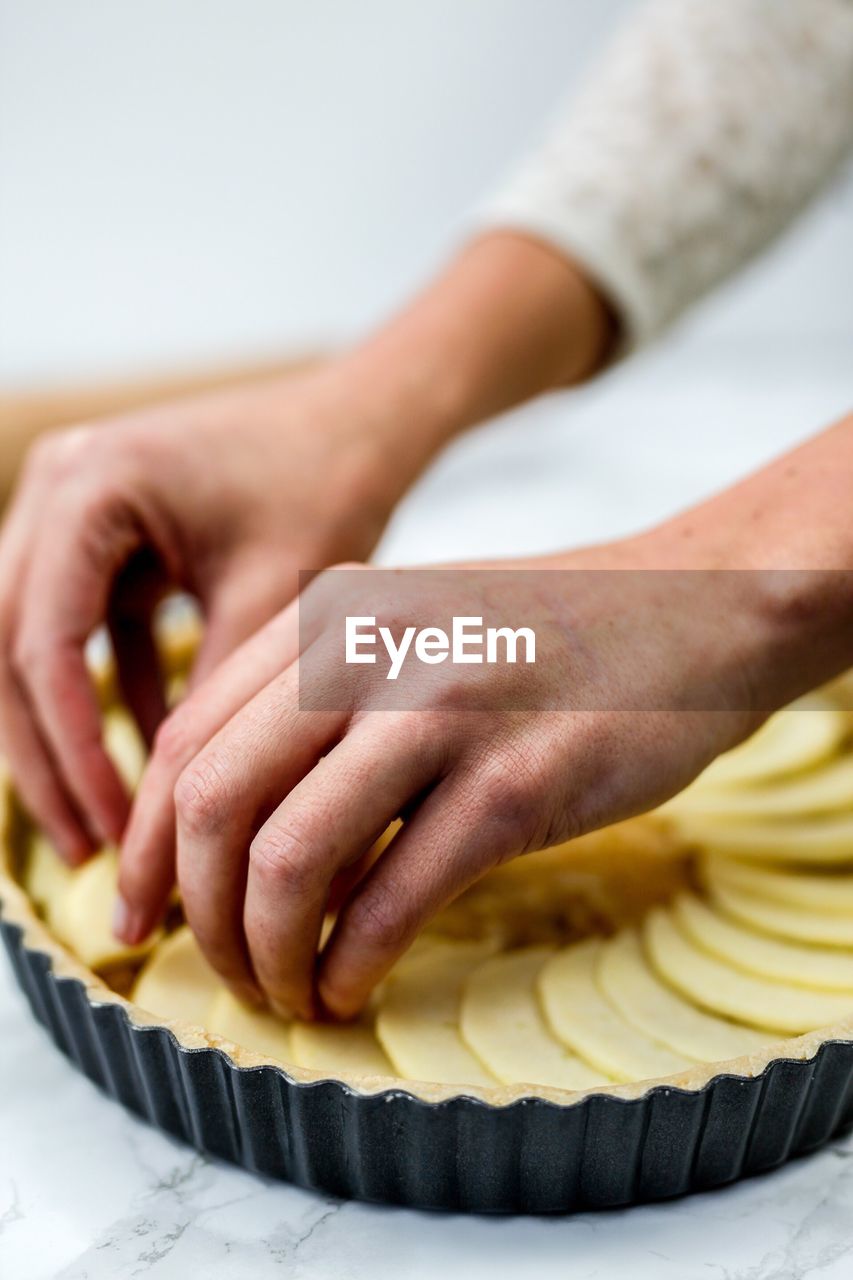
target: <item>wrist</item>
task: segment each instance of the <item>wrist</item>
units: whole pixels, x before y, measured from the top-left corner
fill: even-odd
[[[707,581],[708,605],[699,624],[718,628],[720,650],[730,671],[738,673],[743,708],[766,715],[847,670],[853,661],[853,571],[825,566],[821,557],[811,566],[806,556],[778,556],[778,544],[767,545],[761,532],[750,538],[742,525],[705,520],[701,511],[678,517],[628,542],[628,556],[642,567],[695,575]]]
[[[445,444],[464,429],[546,391],[583,381],[604,364],[615,337],[615,323],[606,303],[578,266],[542,244],[512,233],[493,233],[467,246],[438,279],[406,309],[376,333],[337,360],[337,372],[359,404],[367,406],[374,433],[395,456],[409,482]]]

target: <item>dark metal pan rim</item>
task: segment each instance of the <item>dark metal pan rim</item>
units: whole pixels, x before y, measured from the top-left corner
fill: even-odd
[[[316,1079],[302,1080],[290,1074],[286,1065],[272,1061],[249,1064],[238,1062],[225,1046],[215,1044],[191,1045],[184,1042],[174,1028],[162,1022],[136,1022],[131,1014],[136,1007],[131,1000],[124,998],[120,1001],[99,999],[80,977],[56,972],[53,955],[25,940],[25,928],[16,922],[3,920],[3,903],[0,897],[0,924],[18,935],[18,944],[31,957],[37,956],[45,962],[50,979],[58,986],[73,985],[91,1008],[116,1008],[131,1034],[140,1035],[156,1033],[167,1038],[176,1051],[188,1056],[213,1054],[232,1072],[243,1074],[274,1072],[292,1089],[307,1090],[334,1084],[348,1098],[377,1100],[402,1099],[425,1108],[441,1110],[460,1102],[489,1111],[502,1112],[534,1103],[556,1111],[574,1109],[594,1099],[606,1098],[608,1102],[629,1106],[660,1095],[695,1097],[721,1081],[763,1081],[772,1068],[782,1064],[813,1070],[822,1051],[829,1045],[853,1047],[853,1037],[832,1036],[822,1039],[810,1056],[800,1057],[782,1054],[769,1058],[761,1069],[751,1074],[724,1069],[704,1079],[701,1085],[689,1086],[656,1079],[640,1092],[627,1096],[611,1091],[619,1085],[594,1087],[578,1092],[578,1096],[559,1102],[545,1095],[537,1085],[522,1085],[506,1087],[531,1088],[531,1092],[504,1102],[495,1102],[459,1087],[457,1091],[439,1099],[425,1098],[403,1083],[373,1090],[360,1089],[356,1082],[321,1074]],[[643,1087],[643,1080],[629,1084]]]
[[[461,1091],[430,1100],[401,1083],[362,1091],[353,1083],[326,1078],[299,1079],[274,1062],[240,1063],[216,1043],[186,1044],[170,1026],[133,1020],[134,1007],[120,997],[99,999],[99,989],[81,973],[62,973],[66,954],[43,936],[44,946],[31,943],[42,932],[0,913],[0,930],[17,979],[34,1013],[59,1048],[105,1093],[162,1130],[203,1151],[256,1173],[336,1196],[429,1209],[486,1213],[562,1213],[662,1200],[718,1186],[777,1167],[789,1158],[817,1148],[853,1120],[853,1038],[835,1038],[832,1027],[808,1057],[776,1057],[748,1076],[723,1070],[690,1088],[660,1080],[628,1097],[598,1090],[559,1102],[532,1092],[498,1103]]]

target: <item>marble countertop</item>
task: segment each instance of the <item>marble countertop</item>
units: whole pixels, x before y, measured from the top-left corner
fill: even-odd
[[[347,1202],[266,1181],[206,1158],[160,1134],[103,1096],[54,1049],[4,972],[0,991],[0,1275],[16,1280],[120,1280],[150,1276],[153,1280],[286,1275],[294,1280],[431,1280],[440,1275],[497,1280],[571,1275],[576,1280],[630,1276],[631,1280],[846,1280],[853,1272],[850,1212],[853,1201],[853,1138],[842,1139],[767,1176],[676,1202],[562,1218],[478,1217],[430,1213]]]
[[[853,1274],[853,1139],[844,1138],[767,1176],[680,1201],[621,1211],[545,1219],[454,1216],[348,1203],[262,1180],[197,1155],[125,1113],[76,1072],[35,1025],[4,964],[0,966],[0,1277],[11,1280],[232,1277],[355,1278],[410,1280],[437,1276],[602,1278],[629,1277],[633,1280],[840,1280]],[[780,350],[719,351],[673,360],[672,351],[644,359],[578,395],[556,397],[462,441],[432,472],[399,511],[380,552],[385,563],[528,552],[618,535],[688,503],[850,409],[849,346],[818,344],[789,361]]]

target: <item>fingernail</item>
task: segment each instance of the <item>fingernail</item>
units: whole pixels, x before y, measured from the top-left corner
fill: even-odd
[[[144,912],[139,908],[128,903],[120,894],[116,899],[113,913],[112,928],[115,936],[129,945],[135,945],[141,942],[151,932]]]

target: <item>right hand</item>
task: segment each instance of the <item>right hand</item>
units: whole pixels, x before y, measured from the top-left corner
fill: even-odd
[[[78,863],[103,841],[119,841],[128,815],[129,800],[101,742],[101,715],[85,662],[84,648],[91,631],[105,622],[111,631],[123,693],[149,743],[165,712],[151,633],[152,610],[171,587],[195,594],[206,617],[206,633],[193,676],[196,681],[297,594],[298,571],[369,554],[400,491],[394,487],[375,406],[367,407],[334,362],[323,368],[129,414],[113,421],[76,427],[41,438],[29,453],[0,541],[0,742],[24,804],[69,862]]]

